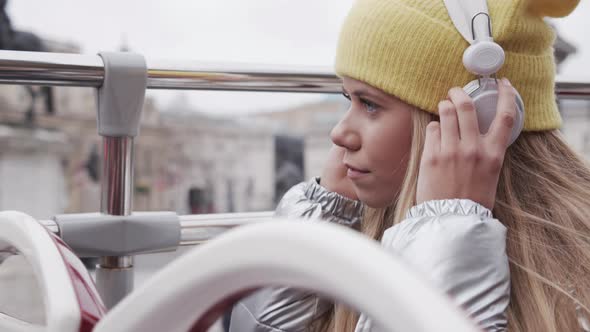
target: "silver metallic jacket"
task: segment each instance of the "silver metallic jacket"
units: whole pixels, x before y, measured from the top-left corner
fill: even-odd
[[[388,229],[383,236],[382,243],[385,249],[394,253],[406,261],[454,299],[485,331],[505,331],[507,327],[506,310],[509,304],[510,280],[508,261],[505,249],[506,229],[500,222],[492,217],[491,211],[470,200],[440,200],[423,203],[412,208],[404,221]],[[311,321],[331,309],[332,303],[306,291],[285,287],[269,287],[258,291],[238,303],[232,311],[230,332],[304,332]],[[295,186],[287,192],[277,207],[276,215],[293,217],[318,218],[359,229],[363,210],[362,203],[348,199],[325,189],[318,184],[318,178]],[[361,314],[355,332],[386,332],[373,325],[369,317]]]

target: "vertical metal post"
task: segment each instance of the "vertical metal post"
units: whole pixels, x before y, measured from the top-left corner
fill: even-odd
[[[105,214],[124,216],[132,214],[133,188],[133,137],[114,137],[104,136],[102,149],[103,159],[101,182],[101,212]],[[109,256],[100,257],[96,272],[97,286],[107,308],[111,308],[130,292],[133,288],[133,256],[124,256],[118,257]]]
[[[115,137],[103,136],[103,162],[101,182],[102,189],[101,196],[101,212],[105,214],[126,216],[131,214],[133,194],[132,188],[133,184],[133,137]]]
[[[104,80],[98,91],[98,132],[103,138],[102,158],[103,162],[101,182],[101,213],[115,216],[128,216],[132,214],[133,190],[133,140],[139,133],[140,124],[147,80],[147,69],[145,60],[140,54],[124,53],[106,53],[99,53],[104,63]],[[100,257],[96,272],[96,284],[99,291],[107,308],[112,308],[133,289],[133,256],[116,256],[114,257]],[[125,241],[126,237],[122,234],[113,234],[112,237],[123,237],[118,240]],[[129,255],[129,252],[122,251],[120,255]]]

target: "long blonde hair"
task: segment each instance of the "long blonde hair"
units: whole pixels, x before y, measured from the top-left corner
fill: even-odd
[[[585,317],[590,301],[590,167],[565,142],[558,131],[525,132],[507,151],[498,186],[494,215],[508,228],[507,249],[510,265],[512,287],[510,305],[508,310],[509,332],[544,331],[580,331],[580,319]],[[407,212],[415,203],[416,186],[421,154],[423,150],[426,126],[434,118],[431,114],[417,110],[413,115],[413,138],[405,178],[395,202],[385,209],[367,209],[363,221],[362,232],[375,240],[380,240],[385,230],[402,220]],[[338,303],[333,310],[315,323],[312,331],[353,332],[358,318],[358,313]]]

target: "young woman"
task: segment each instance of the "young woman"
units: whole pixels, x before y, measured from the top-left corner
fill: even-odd
[[[499,97],[496,116],[488,133],[480,136],[473,102],[460,87],[475,78],[463,66],[461,59],[466,43],[454,27],[442,0],[357,0],[345,22],[340,37],[336,60],[336,71],[343,79],[343,95],[352,101],[350,109],[331,134],[335,144],[322,177],[292,188],[277,207],[277,214],[310,218],[317,217],[358,229],[368,236],[381,241],[385,249],[399,255],[455,300],[485,331],[579,331],[590,306],[590,221],[590,170],[583,160],[569,148],[557,130],[561,124],[554,93],[553,33],[542,18],[565,16],[575,8],[577,0],[500,0],[488,1],[495,39],[506,51],[506,61],[498,77],[509,77],[498,81]],[[304,291],[283,287],[260,290],[234,307],[230,331],[381,331],[368,317]],[[515,87],[526,104],[524,131],[508,149],[508,145],[516,114]]]

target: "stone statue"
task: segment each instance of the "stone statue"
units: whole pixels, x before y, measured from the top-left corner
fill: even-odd
[[[0,49],[7,50],[26,51],[41,52],[48,51],[39,37],[30,32],[14,30],[9,17],[6,12],[6,7],[8,0],[0,0]],[[47,113],[52,114],[54,113],[53,93],[51,88],[46,86],[37,88],[30,86],[26,86],[27,91],[31,97],[31,103],[26,113],[25,120],[25,124],[32,126],[34,123],[34,106],[38,97],[44,98],[44,102]]]

